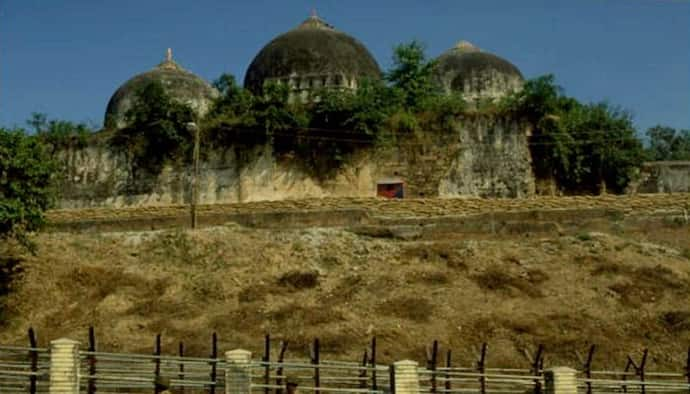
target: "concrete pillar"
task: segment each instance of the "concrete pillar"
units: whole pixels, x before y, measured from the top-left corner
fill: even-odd
[[[577,370],[567,367],[554,367],[544,371],[545,387],[545,394],[577,394]]]
[[[391,367],[392,369],[392,382],[391,380],[392,392],[395,394],[419,394],[419,378],[417,370],[418,366],[417,362],[410,360],[403,360],[394,363]]]
[[[50,341],[50,384],[49,393],[54,394],[79,394],[79,342],[65,338]]]
[[[225,372],[226,376],[226,394],[251,394],[251,352],[246,350],[236,349],[225,353],[227,364],[227,368]]]

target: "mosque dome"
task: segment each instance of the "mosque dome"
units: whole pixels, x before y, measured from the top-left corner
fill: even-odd
[[[199,116],[205,115],[209,110],[213,100],[219,95],[218,91],[200,77],[184,69],[172,59],[172,51],[168,49],[166,59],[151,70],[135,76],[118,88],[111,98],[107,106],[105,117],[105,127],[114,126],[121,129],[126,126],[126,114],[131,108],[139,91],[152,82],[159,81],[171,98],[187,105]]]
[[[524,82],[523,75],[517,67],[508,61],[493,54],[483,51],[466,41],[461,41],[453,48],[438,57],[434,78],[446,93],[457,92],[462,94],[467,99],[479,99],[484,98],[495,99],[504,96],[513,91],[520,90]]]
[[[299,26],[277,37],[267,44],[255,57],[248,68],[243,85],[255,94],[259,94],[267,80],[287,84],[304,98],[309,90],[326,87],[349,88],[356,89],[359,81],[365,78],[377,79],[381,77],[381,71],[376,61],[363,44],[354,38],[335,29],[317,16],[313,14]]]

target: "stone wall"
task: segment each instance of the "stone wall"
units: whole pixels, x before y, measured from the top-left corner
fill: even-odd
[[[404,183],[405,197],[445,197],[472,196],[521,197],[534,194],[534,182],[527,142],[528,126],[514,120],[478,117],[458,119],[451,130],[421,133],[401,138],[397,143],[384,147],[366,146],[349,155],[340,168],[325,175],[299,161],[299,156],[283,151],[277,153],[273,143],[248,147],[234,146],[202,150],[199,183],[199,203],[206,204],[322,197],[375,197],[377,182],[394,179]],[[189,203],[190,199],[191,164],[184,162],[166,164],[160,173],[152,174],[135,167],[126,155],[112,152],[102,140],[82,149],[69,149],[57,152],[62,168],[60,208],[111,206],[154,206]]]
[[[650,162],[644,163],[641,169],[639,180],[629,187],[631,192],[642,193],[662,193],[685,192],[690,192],[690,161],[661,161],[657,162]]]

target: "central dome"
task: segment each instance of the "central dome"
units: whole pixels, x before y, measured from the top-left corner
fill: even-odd
[[[297,27],[275,38],[262,49],[253,60],[247,71],[243,85],[255,94],[260,94],[266,81],[288,84],[296,94],[305,100],[308,96],[308,92],[314,89],[327,87],[356,89],[358,82],[365,78],[378,79],[382,76],[379,66],[364,45],[352,37],[335,29],[317,16],[312,15]]]

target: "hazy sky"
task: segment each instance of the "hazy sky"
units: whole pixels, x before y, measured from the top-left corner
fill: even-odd
[[[241,82],[248,65],[256,53],[275,36],[296,26],[315,8],[320,16],[340,30],[353,35],[364,43],[384,69],[389,65],[393,45],[415,39],[425,42],[428,56],[437,56],[462,39],[505,58],[518,66],[527,78],[552,72],[567,93],[585,101],[607,100],[632,111],[641,130],[660,122],[675,127],[690,128],[690,0],[428,0],[424,1],[282,0],[266,1],[194,0],[0,0],[0,126],[24,125],[31,112],[45,112],[50,117],[101,124],[106,105],[112,93],[129,78],[158,64],[163,58],[167,47],[172,47],[175,59],[183,66],[210,81],[224,72],[233,73]]]

